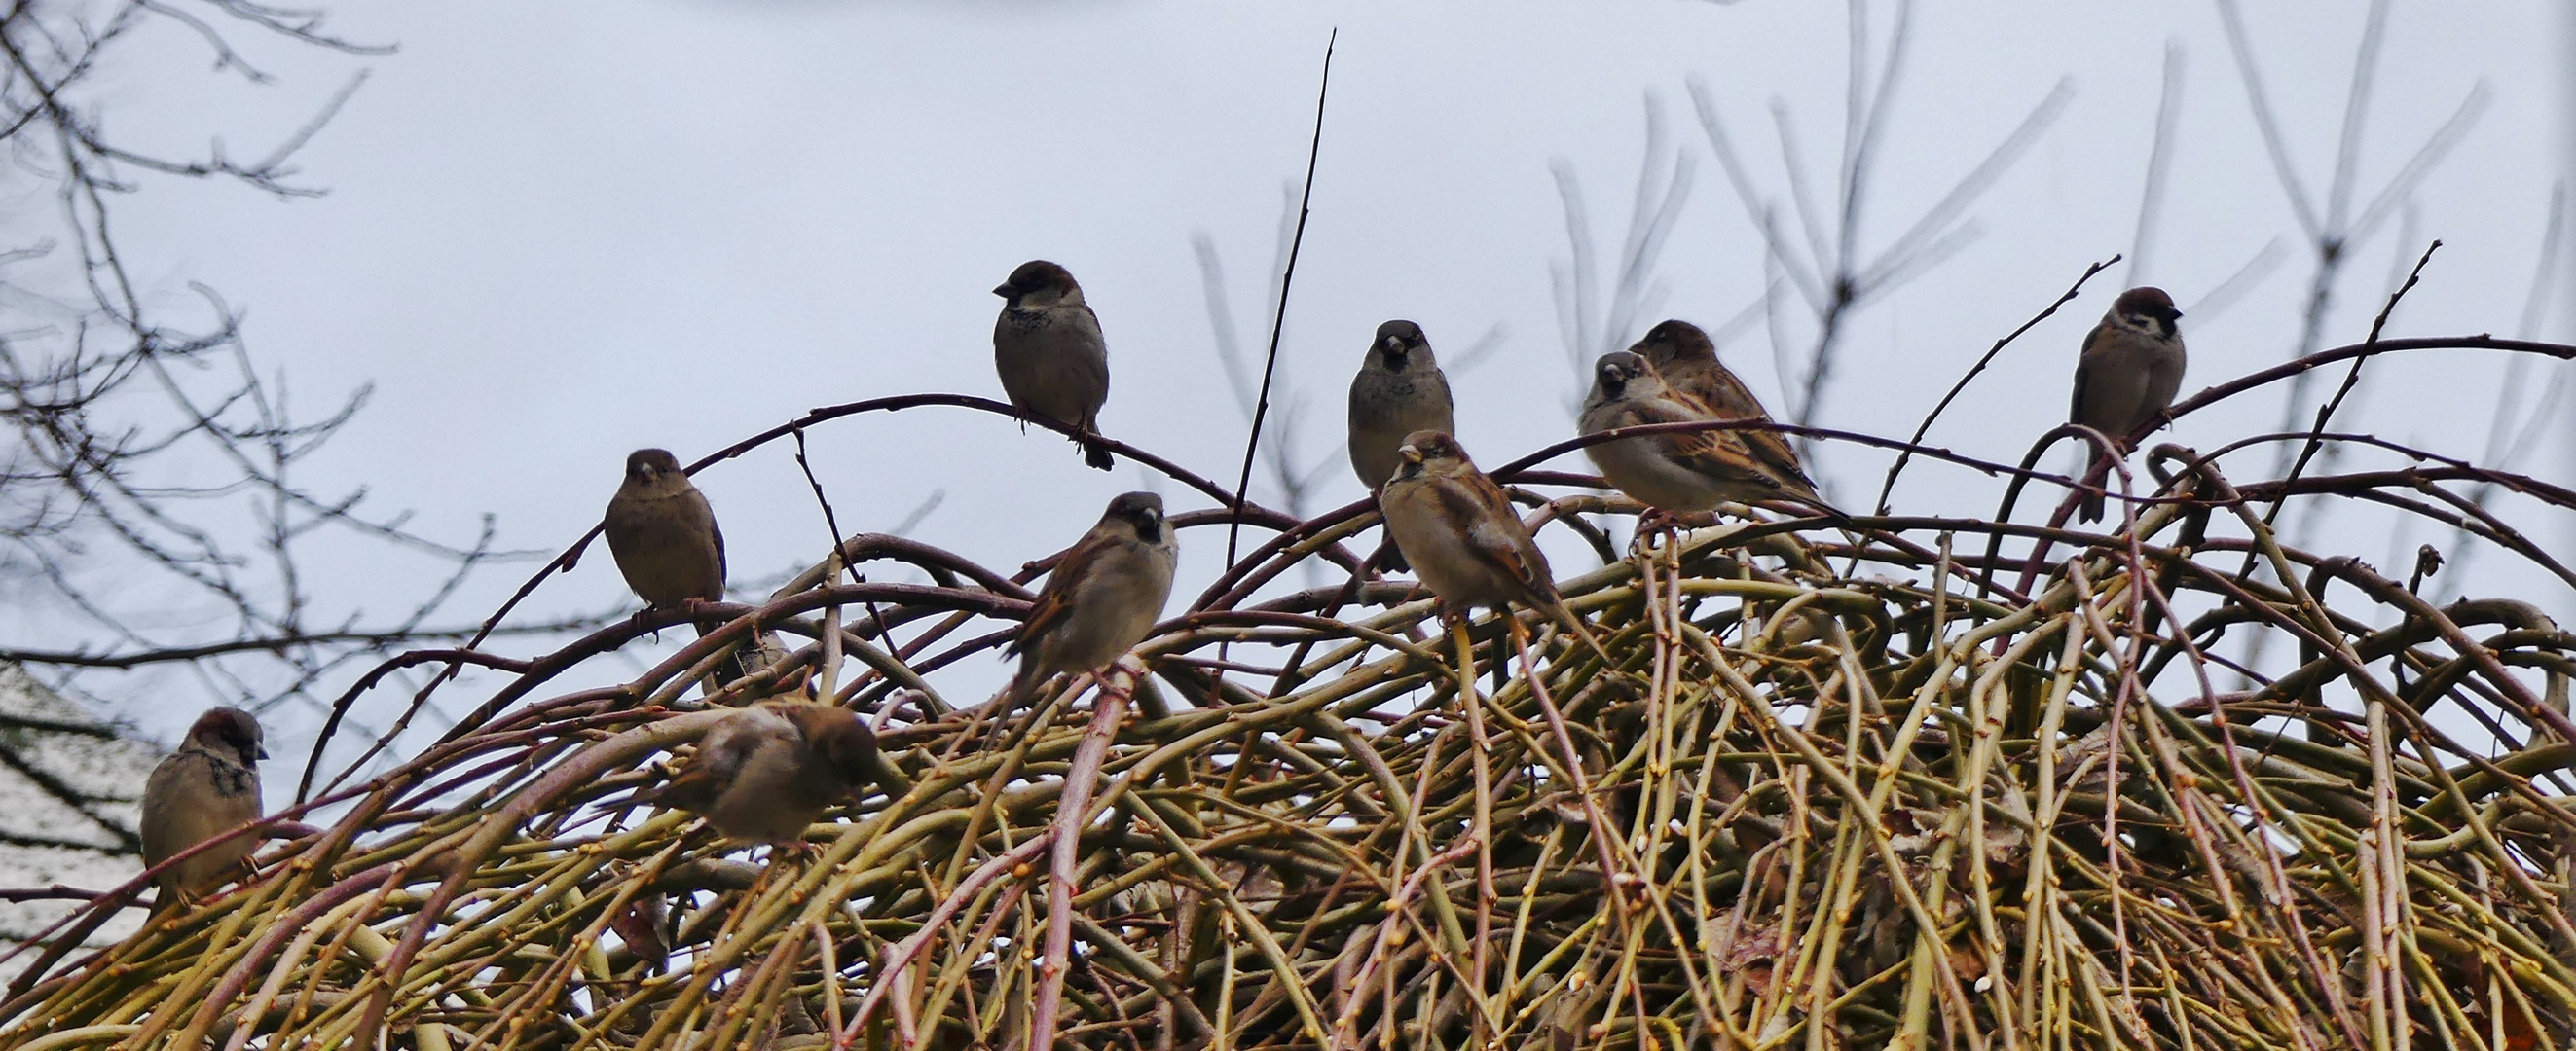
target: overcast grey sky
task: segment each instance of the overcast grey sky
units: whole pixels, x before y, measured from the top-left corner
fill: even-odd
[[[1563,341],[1549,275],[1569,254],[1552,159],[1576,171],[1605,255],[1627,227],[1651,97],[1692,180],[1656,279],[1665,294],[1621,341],[1666,315],[1719,325],[1764,293],[1764,251],[1694,115],[1689,84],[1704,82],[1762,192],[1793,220],[1771,108],[1787,113],[1821,201],[1840,147],[1848,20],[1843,5],[1808,3],[1377,4],[645,2],[362,2],[329,4],[335,32],[401,49],[382,59],[324,55],[235,33],[278,86],[204,76],[204,47],[168,25],[105,88],[120,128],[176,152],[200,149],[211,128],[237,153],[260,153],[361,69],[370,79],[302,157],[321,198],[274,201],[235,187],[146,178],[118,215],[128,255],[161,303],[186,310],[198,280],[247,310],[250,345],[312,405],[368,381],[377,395],[307,481],[369,484],[377,508],[416,508],[418,529],[462,540],[492,510],[511,545],[558,549],[596,520],[630,448],[661,444],[689,459],[818,405],[923,389],[991,394],[992,285],[1033,256],[1069,265],[1103,320],[1115,377],[1103,428],[1211,476],[1231,477],[1245,427],[1216,356],[1190,238],[1204,230],[1223,254],[1237,324],[1258,345],[1283,197],[1303,167],[1323,42],[1341,31],[1314,200],[1280,360],[1305,462],[1337,464],[1343,386],[1378,321],[1409,316],[1452,354],[1499,326],[1501,350],[1454,381],[1465,445],[1489,466],[1566,435],[1581,380]],[[2314,262],[2260,140],[2211,4],[1921,4],[1859,225],[1863,255],[1890,244],[2063,80],[2073,95],[2033,149],[1965,214],[1975,239],[1855,319],[1822,424],[1902,437],[1979,353],[2057,295],[2089,262],[2132,249],[2167,43],[2180,46],[2185,76],[2169,190],[2145,275],[2190,308],[2277,239],[2280,264],[2229,309],[2185,317],[2194,390],[2286,356]],[[2323,343],[2358,342],[2396,270],[2435,236],[2447,243],[2391,333],[2513,332],[2531,282],[2552,183],[2564,169],[2569,25],[2544,2],[2464,4],[2396,3],[2358,157],[2359,208],[2481,83],[2492,94],[2473,129],[2393,219],[2355,247]],[[977,413],[931,410],[839,422],[815,434],[816,463],[848,529],[888,527],[936,489],[947,497],[918,534],[994,566],[1012,567],[1069,543],[1114,492],[1147,485],[1197,507],[1176,485],[1083,470],[1067,444]],[[2263,0],[2244,13],[2299,179],[2324,194],[2367,5]],[[1962,453],[2011,462],[2063,416],[2077,342],[2128,276],[2122,267],[2006,353],[1931,435]],[[2383,358],[2337,426],[2476,457],[2505,372],[2501,356]],[[727,531],[738,579],[810,563],[825,532],[784,445],[700,475]],[[1987,514],[2001,487],[1977,474],[1918,464],[1896,496],[1900,511]],[[327,602],[370,604],[420,580],[371,552],[330,567],[314,588]],[[2274,427],[2281,402],[2255,398],[2185,420],[2172,439],[2204,448]],[[599,608],[625,594],[605,556],[541,590],[531,612]],[[2435,534],[2390,535],[2387,518],[2354,512],[2322,543],[2382,564]],[[1846,506],[1866,505],[1886,460],[1839,445],[1816,471]],[[1781,387],[1764,327],[1754,325],[1723,352],[1777,411]],[[2490,555],[2482,582],[2571,609],[2566,596]],[[1184,535],[1184,596],[1215,572],[1221,534]],[[518,581],[505,569],[457,609],[479,615]],[[950,690],[974,698],[1002,669],[973,661]],[[1792,298],[1781,337],[1802,352],[1813,333]],[[2523,469],[2563,478],[2562,434]],[[1332,468],[1323,507],[1361,495],[1347,469]],[[1883,47],[1894,8],[1871,3],[1873,40]],[[189,715],[132,712],[165,736]],[[2527,524],[2564,537],[2567,523],[2525,510]],[[2561,308],[2540,334],[2567,335]]]

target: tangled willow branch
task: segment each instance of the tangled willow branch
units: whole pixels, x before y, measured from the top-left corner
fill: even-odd
[[[938,670],[1001,645],[1044,563],[1003,574],[918,542],[862,533],[770,598],[625,683],[547,695],[548,686],[654,629],[704,613],[637,616],[533,660],[458,649],[405,654],[388,666],[483,664],[514,676],[436,746],[368,783],[325,788],[283,815],[255,876],[79,960],[71,936],[34,944],[0,1011],[8,1047],[993,1048],[2218,1047],[2566,1047],[2576,1015],[2567,769],[2576,759],[2564,688],[2576,642],[2526,602],[2486,598],[2440,607],[2364,563],[2282,547],[2257,505],[2303,494],[2370,500],[2462,528],[2564,580],[2569,571],[2455,486],[2498,485],[2553,507],[2576,507],[2566,490],[2361,438],[2405,458],[2404,468],[2236,485],[2211,457],[2166,444],[2145,457],[2158,482],[2111,535],[2011,522],[2024,483],[2068,480],[1899,442],[1919,459],[2013,479],[1994,519],[1760,520],[1651,536],[1624,556],[1582,515],[1636,510],[1619,499],[1533,492],[1586,480],[1536,469],[1556,448],[1499,471],[1544,524],[1573,531],[1608,563],[1559,586],[1611,662],[1541,618],[1448,624],[1406,582],[1375,579],[1287,592],[1289,572],[1312,558],[1357,570],[1347,542],[1375,525],[1364,503],[1302,522],[1248,508],[1263,541],[1118,668],[1054,687],[998,725],[935,685]],[[818,680],[871,719],[905,777],[811,830],[805,852],[730,852],[693,818],[632,801],[723,708]],[[761,630],[795,638],[782,659],[706,698],[691,688]],[[2385,342],[2316,355],[2306,366],[2436,345],[2576,356],[2576,348],[2473,338]],[[989,401],[925,395],[818,411],[709,460],[855,412]],[[2297,667],[2264,676],[2225,657],[2266,632],[2297,646]],[[899,562],[928,583],[845,583],[834,567]],[[1173,519],[1201,537],[1231,518],[1215,510]],[[1223,490],[1153,457],[1138,458],[1221,500]],[[88,916],[127,902],[141,881],[96,899]],[[2192,409],[2269,379],[2213,387]]]

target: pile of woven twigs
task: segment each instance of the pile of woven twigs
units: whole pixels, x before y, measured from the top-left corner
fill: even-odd
[[[2576,640],[2509,598],[2434,605],[2366,564],[2284,548],[2262,516],[2284,497],[2337,496],[2401,507],[2526,559],[2534,578],[2576,576],[2460,492],[2495,483],[2545,505],[2576,506],[2568,491],[2400,449],[2393,469],[2232,486],[2211,457],[2164,445],[2143,458],[2160,483],[2105,535],[2009,521],[2029,472],[1917,448],[1928,469],[2012,479],[1994,519],[1760,520],[1656,534],[1622,552],[1586,516],[1635,506],[1570,488],[1580,476],[1504,469],[1549,533],[1571,529],[1607,563],[1559,586],[1616,667],[1542,617],[1449,624],[1401,579],[1294,589],[1308,559],[1356,568],[1376,535],[1364,504],[1302,522],[1247,507],[1251,550],[1116,671],[1057,687],[998,723],[938,689],[939,669],[999,647],[1045,564],[999,574],[926,544],[862,534],[775,596],[627,683],[548,696],[548,682],[596,674],[604,655],[684,615],[643,616],[529,660],[469,648],[402,654],[349,692],[344,711],[400,667],[476,664],[511,677],[440,743],[368,782],[305,787],[326,825],[263,851],[256,876],[85,958],[57,936],[6,992],[0,1043],[20,1047],[796,1048],[1717,1047],[2567,1047],[2576,1010],[2566,770],[2576,759],[2563,686]],[[806,853],[728,850],[694,818],[625,801],[678,763],[716,711],[800,684],[868,713],[909,777],[812,829]],[[698,683],[758,629],[786,638],[785,659],[706,698]],[[2474,346],[2576,356],[2576,348],[2475,339],[2345,347],[2290,369],[2419,346]],[[982,401],[929,395],[826,409],[714,458],[860,411]],[[2261,633],[2279,637],[2269,676],[2230,663]],[[1185,532],[1210,539],[1234,516],[1223,509],[1176,516]],[[2279,368],[2200,395],[2186,411],[2290,374]],[[1214,497],[1224,490],[1123,445],[1121,450]],[[893,561],[928,583],[860,583]],[[2372,441],[2317,433],[2258,441]]]

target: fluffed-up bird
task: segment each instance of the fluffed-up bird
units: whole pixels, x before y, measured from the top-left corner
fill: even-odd
[[[229,706],[209,709],[195,721],[180,748],[160,762],[149,776],[141,805],[139,829],[145,865],[155,866],[187,849],[262,816],[262,798],[257,763],[266,758],[259,723],[249,712]],[[253,836],[245,835],[230,838],[159,873],[155,880],[162,890],[156,909],[190,898],[214,886],[239,869],[258,843]]]
[[[832,705],[800,700],[763,702],[732,711],[706,733],[689,766],[649,796],[652,800],[695,812],[727,839],[748,844],[795,845],[831,805],[856,801],[870,784],[892,784],[872,732],[855,712]]]
[[[1695,400],[1718,419],[1773,422],[1771,414],[1749,387],[1718,359],[1714,343],[1699,326],[1674,318],[1658,324],[1629,350],[1644,356],[1671,390]],[[1812,493],[1814,487],[1788,434],[1760,428],[1735,431],[1770,476],[1794,480]]]
[[[1448,383],[1419,325],[1402,319],[1381,323],[1349,390],[1348,427],[1349,459],[1360,481],[1373,495],[1382,489],[1402,462],[1397,450],[1409,434],[1426,429],[1455,434],[1452,398]],[[1391,541],[1377,557],[1379,564],[1396,572],[1408,568]]]
[[[1778,438],[1775,432],[1737,430],[1669,431],[1588,445],[1584,450],[1610,483],[1637,501],[1666,512],[1707,511],[1724,502],[1752,503],[1769,499],[1788,499],[1830,512],[1789,452],[1785,460],[1764,455],[1750,439],[1755,435]],[[1580,432],[1587,435],[1629,426],[1722,420],[1696,399],[1670,390],[1654,366],[1636,352],[1618,351],[1601,356],[1579,420]],[[1786,442],[1776,448],[1787,454]]]
[[[1448,383],[1420,327],[1409,320],[1390,320],[1380,325],[1349,391],[1348,433],[1350,461],[1362,484],[1374,492],[1384,487],[1402,463],[1398,450],[1409,435],[1426,429],[1455,434],[1452,397]]]
[[[656,448],[636,450],[627,458],[624,478],[604,512],[603,534],[614,560],[630,589],[652,608],[676,608],[695,601],[716,602],[723,599],[727,570],[724,541],[709,502],[690,480],[672,453]],[[718,683],[728,683],[753,670],[761,640],[752,640],[716,670]],[[722,626],[722,620],[703,620],[693,625],[701,636]]]
[[[1054,567],[1008,652],[1021,658],[1017,673],[995,711],[1003,714],[1019,706],[1043,683],[1056,674],[1090,672],[1104,668],[1145,640],[1169,599],[1177,557],[1176,542],[1159,495],[1131,491],[1113,498],[1101,518]]]
[[[2086,335],[2074,378],[2070,421],[2093,428],[2110,438],[2124,457],[2134,434],[2156,420],[2171,405],[2183,379],[2188,359],[2176,323],[2181,314],[2167,293],[2156,287],[2137,287],[2119,294],[2101,321]],[[2104,516],[2104,490],[2112,467],[2111,458],[2096,450],[2085,474],[2086,493],[2081,502],[2081,521],[2096,522]]]
[[[1021,265],[993,292],[1007,300],[994,329],[995,367],[1012,406],[1076,428],[1086,464],[1105,471],[1114,465],[1109,449],[1098,443],[1098,416],[1110,392],[1108,359],[1098,319],[1085,300],[1082,289],[1063,266],[1044,260],[1033,260]]]
[[[1379,498],[1388,528],[1417,575],[1449,612],[1463,619],[1475,606],[1490,607],[1508,616],[1511,603],[1546,613],[1599,652],[1599,644],[1561,602],[1546,558],[1500,486],[1476,467],[1455,438],[1444,432],[1427,430],[1412,433],[1398,449],[1401,465]]]

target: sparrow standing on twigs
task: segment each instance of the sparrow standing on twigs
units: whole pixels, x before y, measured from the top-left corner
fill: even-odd
[[[192,726],[181,747],[158,764],[149,777],[141,804],[140,835],[145,865],[154,866],[191,847],[262,816],[262,798],[257,762],[265,758],[261,728],[252,714],[234,707],[216,707],[205,712]],[[156,875],[162,892],[155,909],[195,896],[239,869],[257,844],[253,836],[237,836],[199,853]]]
[[[1054,567],[1008,652],[1020,657],[1019,671],[993,711],[1004,714],[1018,707],[1046,680],[1058,673],[1093,672],[1107,666],[1144,640],[1158,621],[1171,592],[1178,550],[1159,495],[1132,491],[1113,498],[1100,520]]]
[[[690,810],[731,841],[793,847],[832,804],[856,801],[868,784],[892,784],[872,733],[856,713],[840,707],[806,701],[770,701],[735,710],[706,733],[690,765],[649,797],[655,801]]]
[[[1059,421],[1076,429],[1086,464],[1104,471],[1114,466],[1110,452],[1098,442],[1098,415],[1108,396],[1109,374],[1105,345],[1097,318],[1071,274],[1062,265],[1035,259],[1018,267],[993,293],[1007,300],[994,328],[995,364],[1006,394],[1015,408]]]
[[[1738,430],[1673,431],[1637,436],[1587,446],[1585,451],[1609,482],[1634,499],[1665,512],[1707,511],[1726,501],[1748,503],[1777,498],[1791,500],[1828,511],[1784,442],[1775,444],[1780,456],[1767,456],[1750,441],[1755,434],[1777,439],[1777,432]],[[1638,353],[1618,350],[1597,359],[1595,380],[1580,415],[1580,432],[1589,435],[1625,426],[1723,420],[1695,398],[1670,390],[1654,366]]]
[[[2175,321],[2182,315],[2166,292],[2153,286],[2129,289],[2117,297],[2101,321],[2086,335],[2074,380],[2070,422],[2090,427],[2111,439],[2119,456],[2126,456],[2133,436],[2162,415],[2177,394],[2186,368],[2186,352]],[[2096,522],[2104,516],[2104,492],[2112,467],[2112,458],[2097,449],[2085,474],[2080,520]]]
[[[1407,320],[1390,320],[1379,326],[1349,393],[1348,430],[1349,457],[1356,474],[1373,495],[1382,489],[1403,462],[1396,451],[1408,435],[1423,430],[1455,433],[1450,388],[1419,325]],[[1390,541],[1376,557],[1379,566],[1401,572],[1409,567]]]
[[[1452,435],[1427,429],[1410,434],[1398,451],[1402,464],[1379,497],[1388,529],[1423,583],[1431,589],[1448,612],[1463,619],[1474,606],[1490,607],[1507,616],[1513,602],[1545,613],[1598,651],[1596,642],[1559,599],[1547,561],[1501,487],[1478,469]]]
[[[708,501],[690,480],[671,452],[656,448],[636,450],[627,458],[625,477],[606,509],[602,531],[614,560],[630,589],[652,608],[687,608],[695,603],[722,601],[727,571],[724,541]],[[757,645],[747,645],[718,669],[718,682],[730,682],[749,671],[744,655],[757,652]],[[722,626],[722,620],[705,620],[694,625],[701,636]]]
[[[1420,327],[1408,320],[1390,320],[1379,326],[1349,392],[1348,434],[1350,462],[1363,484],[1373,492],[1383,488],[1403,462],[1397,450],[1414,431],[1430,430],[1454,434],[1452,395],[1448,384]]]
[[[1734,373],[1718,360],[1714,343],[1698,326],[1682,320],[1666,320],[1653,328],[1630,350],[1645,357],[1670,390],[1700,403],[1715,419],[1774,422],[1764,405]],[[1763,428],[1734,431],[1769,477],[1795,481],[1794,485],[1813,495],[1814,487],[1788,434]]]

